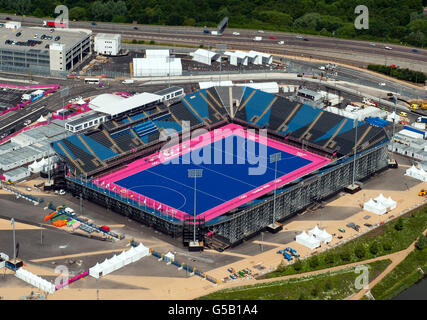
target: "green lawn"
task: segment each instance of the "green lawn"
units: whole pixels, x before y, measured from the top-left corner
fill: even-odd
[[[360,274],[355,273],[353,267],[333,273],[327,272],[323,274],[309,277],[305,277],[256,285],[239,287],[230,289],[226,289],[198,298],[198,300],[295,300],[299,299],[308,300],[338,300],[343,299],[357,292],[354,284],[356,279]],[[370,282],[379,275],[392,261],[386,259],[368,264]]]
[[[394,226],[398,223],[398,219],[383,225],[359,237],[340,246],[314,256],[293,265],[286,266],[282,264],[278,266],[277,270],[265,275],[259,278],[271,278],[323,269],[365,260],[385,255],[405,249],[427,228],[427,206],[404,216],[402,216],[403,230],[397,231]],[[373,243],[377,243],[377,251],[374,255],[375,250],[371,251]],[[356,256],[356,249],[362,252],[362,255]]]
[[[420,272],[418,268],[422,269],[424,273],[427,273],[427,248],[421,250],[415,249],[381,281],[375,286],[371,290],[372,295],[378,300],[387,300],[392,298],[401,292],[415,284],[418,280],[422,279],[424,275]]]

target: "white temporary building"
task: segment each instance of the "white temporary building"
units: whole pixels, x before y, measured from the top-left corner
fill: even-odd
[[[394,119],[396,123],[400,121],[401,119],[402,118],[393,111],[391,114],[388,114],[386,120],[392,122],[393,120]]]
[[[302,233],[296,236],[296,242],[305,246],[312,250],[318,247],[319,247],[321,242],[312,235],[310,237],[304,230]]]
[[[228,87],[233,85],[232,81],[230,80],[224,80],[220,81],[213,81],[199,82],[199,87],[201,90],[209,88],[216,86],[224,86]]]
[[[236,84],[233,85],[237,86],[243,86],[250,87],[254,89],[263,91],[274,94],[279,93],[279,87],[277,82],[258,82],[256,83],[252,83]]]
[[[55,285],[44,279],[22,268],[20,268],[16,271],[15,276],[18,278],[42,290],[51,294],[55,293]]]
[[[377,197],[373,199],[376,201],[376,202],[381,204],[386,207],[387,210],[392,210],[396,208],[397,204],[397,202],[393,200],[392,199],[391,197],[385,198],[382,193]]]
[[[253,56],[257,56],[256,57],[254,60],[254,64],[271,64],[273,60],[273,59],[272,55],[266,53],[254,51],[252,49],[250,52],[249,50],[249,55]]]
[[[96,263],[96,265],[90,268],[89,271],[89,275],[97,279],[99,278],[102,273],[103,269],[101,265],[98,263]]]
[[[194,58],[191,60],[208,65],[211,65],[212,61],[219,61],[220,59],[220,54],[217,53],[213,51],[211,51],[204,49],[198,49],[194,52],[189,53]]]
[[[233,51],[227,51],[223,53],[225,54],[223,55],[228,56],[230,64],[235,66],[242,65],[247,66],[249,58],[247,54],[243,52],[239,51],[231,52]]]
[[[174,261],[175,257],[175,255],[169,251],[170,252],[166,253],[164,257],[165,259],[166,260],[171,262]]]
[[[387,210],[386,207],[379,203],[378,203],[371,198],[366,202],[364,204],[363,209],[365,210],[376,214],[379,215],[385,214]]]
[[[405,175],[412,177],[418,180],[420,180],[424,182],[427,182],[427,172],[422,168],[417,169],[413,164],[408,170],[407,168]]]
[[[165,58],[170,56],[170,53],[168,49],[146,49],[146,58],[155,58],[159,57],[161,58]]]
[[[136,77],[147,77],[174,76],[178,76],[182,75],[182,67],[181,58],[158,56],[157,57],[141,58],[133,58],[133,75]]]

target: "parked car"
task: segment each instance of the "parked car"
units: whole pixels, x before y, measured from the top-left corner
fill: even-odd
[[[8,21],[12,19],[10,17],[6,17],[5,20],[9,20]]]
[[[344,230],[346,229],[341,228],[338,229],[338,230],[343,233],[347,232]]]
[[[60,195],[65,195],[66,193],[62,188],[59,192]]]
[[[392,50],[392,48],[388,46],[385,46],[384,49],[388,50]]]
[[[269,36],[270,39],[276,39],[276,37],[274,36]]]
[[[372,227],[372,224],[365,223],[364,226],[369,227],[369,228]]]
[[[239,36],[241,34],[238,32],[233,32],[232,34],[235,36]]]
[[[2,23],[0,23],[0,28],[4,26],[4,24]]]
[[[22,35],[22,32],[17,32],[16,35],[16,37],[18,37]]]
[[[408,116],[406,112],[400,112],[399,115],[403,117],[407,117]]]
[[[55,41],[59,41],[60,40],[60,36],[56,36],[54,40]]]
[[[51,28],[50,31],[52,33],[56,30],[53,28]]]

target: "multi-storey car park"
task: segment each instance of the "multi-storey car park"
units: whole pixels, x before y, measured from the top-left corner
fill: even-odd
[[[9,29],[4,27],[0,29],[0,70],[8,72],[27,72],[31,69],[34,73],[47,75],[54,74],[65,74],[73,69],[77,63],[81,61],[87,56],[91,54],[91,39],[92,31],[84,29],[53,29],[38,27],[20,27],[16,29]]]
[[[364,179],[387,167],[387,146],[389,139],[384,129],[358,121],[356,130],[353,120],[321,109],[248,87],[212,87],[185,95],[180,101],[171,104],[157,103],[139,107],[83,133],[78,133],[52,143],[52,147],[63,161],[65,170],[56,173],[56,181],[63,181],[74,196],[80,196],[175,237],[181,236],[186,244],[193,240],[193,223],[196,222],[196,238],[206,245],[220,250],[235,244],[273,225],[273,221],[282,221],[350,185],[353,180],[353,165],[356,182]],[[255,166],[248,161],[242,161],[242,148],[248,148],[251,142],[257,151],[264,147],[265,152],[258,154],[264,157],[265,171],[257,175],[251,174],[249,169]],[[188,159],[200,158],[205,152],[217,155],[222,159],[235,160],[228,164],[188,161]],[[194,180],[188,177],[188,169],[203,169],[203,176],[197,179],[197,188],[193,184]],[[279,161],[273,164],[269,161],[280,153]],[[194,210],[194,193],[197,198]],[[228,143],[233,146],[227,150]]]

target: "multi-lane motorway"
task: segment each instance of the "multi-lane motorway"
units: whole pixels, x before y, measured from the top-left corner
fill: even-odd
[[[254,49],[279,54],[295,54],[323,58],[334,56],[334,60],[359,65],[361,61],[383,62],[389,64],[393,63],[397,64],[401,61],[405,61],[407,65],[413,65],[414,69],[427,70],[427,50],[419,49],[417,53],[412,51],[413,48],[399,45],[377,43],[372,47],[369,42],[354,40],[350,40],[319,36],[303,36],[310,40],[297,39],[295,34],[291,33],[265,31],[265,33],[260,33],[256,30],[238,29],[227,29],[221,37],[203,33],[203,28],[197,27],[182,27],[160,26],[129,24],[97,23],[83,22],[69,22],[70,28],[81,28],[90,29],[95,33],[120,33],[124,38],[135,39],[153,40],[161,42],[198,45],[202,44],[206,47],[220,44],[227,44],[230,48],[243,49]],[[11,19],[21,21],[24,26],[42,26],[43,19],[28,17],[12,16]],[[263,40],[255,43],[252,39],[256,36],[262,36]],[[4,20],[8,15],[0,14],[0,20]],[[392,47],[392,50],[384,50],[385,45]],[[233,32],[240,32],[238,36],[233,35]],[[284,41],[285,45],[278,44],[279,41]],[[276,39],[269,39],[270,35]]]

